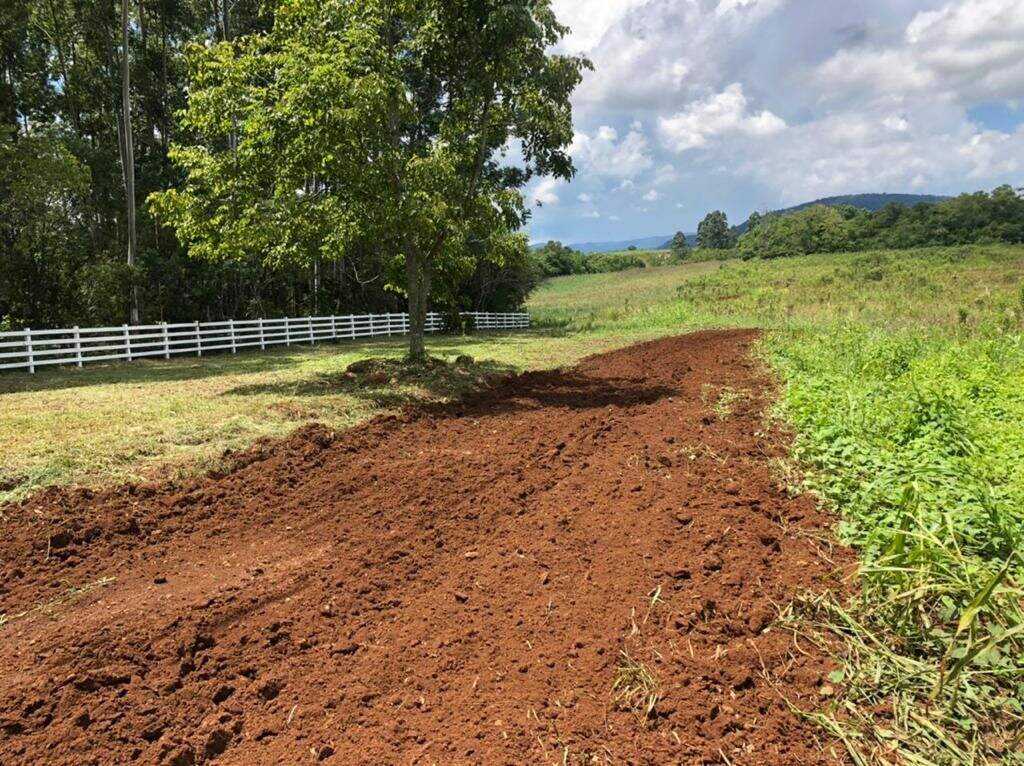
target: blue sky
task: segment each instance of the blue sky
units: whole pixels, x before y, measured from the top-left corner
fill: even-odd
[[[569,242],[621,239],[693,229],[707,211],[720,207],[736,222],[755,209],[771,209],[833,194],[888,191],[951,194],[1011,183],[1024,186],[1024,0],[552,0],[560,19],[573,29],[560,49],[589,56],[595,65],[573,97],[576,135],[571,149],[578,172],[571,183],[537,178],[525,191],[535,210],[528,228],[531,240],[559,239]]]

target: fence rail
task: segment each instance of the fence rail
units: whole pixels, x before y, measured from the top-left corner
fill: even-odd
[[[241,349],[265,349],[269,346],[408,334],[408,315],[404,313],[389,313],[211,322],[165,323],[146,325],[9,331],[0,333],[0,370],[27,370],[33,373],[40,367],[54,365],[81,365],[91,362],[161,357],[168,359],[173,355],[224,352],[236,353]],[[529,328],[529,314],[522,313],[463,312],[462,316],[472,319],[475,327],[480,330]],[[443,328],[443,315],[431,312],[427,316],[426,332],[437,332]]]

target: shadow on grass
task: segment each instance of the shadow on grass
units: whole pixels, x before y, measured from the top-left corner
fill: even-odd
[[[677,392],[672,389],[633,378],[603,377],[562,369],[518,373],[513,366],[492,361],[451,363],[433,356],[426,365],[413,365],[400,358],[378,358],[359,361],[345,371],[315,374],[303,379],[277,383],[242,385],[223,392],[220,396],[247,396],[318,397],[342,395],[369,402],[377,407],[392,409],[410,405],[423,412],[442,417],[483,416],[509,412],[548,408],[589,409],[649,404]],[[430,344],[433,352],[441,351],[445,344]]]
[[[202,356],[176,356],[169,359],[143,359],[105,364],[87,365],[83,368],[67,367],[42,368],[34,375],[22,372],[0,374],[0,394],[52,390],[118,383],[151,383],[200,380],[227,375],[247,375],[267,373],[299,366],[312,356],[331,353],[363,355],[399,355],[406,348],[407,338],[402,336],[368,340],[343,340],[270,348],[265,350],[245,349],[236,354],[215,352]],[[519,343],[525,333],[513,334],[483,334],[463,336],[428,336],[427,343],[433,352],[459,353],[466,344],[485,337],[487,344],[501,345]]]
[[[132,362],[119,362],[88,365],[80,369],[73,367],[41,368],[36,374],[13,372],[0,374],[0,394],[54,390],[119,383],[139,383],[191,381],[221,376],[259,374],[283,370],[300,365],[314,356],[332,353],[377,356],[381,355],[398,356],[404,351],[408,339],[403,335],[387,338],[329,341],[311,345],[275,347],[264,351],[245,349],[236,354],[216,352],[201,357],[181,356],[166,360],[145,359]],[[488,345],[500,346],[521,343],[524,337],[562,335],[558,330],[520,331],[512,333],[481,333],[464,336],[428,336],[428,348],[435,353],[458,354],[467,343],[484,339]]]
[[[377,407],[394,408],[408,404],[456,398],[489,386],[492,382],[514,372],[515,368],[510,365],[487,361],[458,364],[450,364],[434,356],[426,365],[413,365],[400,358],[385,358],[377,357],[360,361],[349,367],[358,370],[326,373],[316,373],[301,379],[281,382],[240,385],[223,392],[221,396],[248,396],[317,397],[343,395],[371,402]],[[431,344],[431,351],[437,351],[439,346]]]
[[[459,401],[426,407],[433,414],[457,417],[473,416],[478,417],[512,412],[556,408],[576,410],[600,409],[609,407],[622,408],[651,404],[665,397],[678,394],[677,390],[663,385],[651,384],[636,378],[600,377],[573,370],[556,369],[531,372],[506,377],[497,381],[487,389],[468,393]]]

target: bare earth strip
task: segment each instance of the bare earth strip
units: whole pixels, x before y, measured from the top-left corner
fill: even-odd
[[[338,763],[652,763],[810,764],[842,762],[837,750],[786,706],[816,707],[830,667],[823,657],[772,624],[778,608],[802,589],[824,590],[851,561],[845,550],[826,557],[813,539],[831,524],[809,498],[789,498],[772,480],[769,460],[782,454],[783,442],[763,421],[772,385],[748,354],[757,333],[725,330],[662,340],[590,358],[573,369],[515,375],[456,405],[423,409],[337,433],[313,426],[239,456],[232,471],[177,484],[127,486],[104,493],[53,489],[3,511],[0,598],[0,763]]]

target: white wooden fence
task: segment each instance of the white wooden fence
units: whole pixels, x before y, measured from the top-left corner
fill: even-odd
[[[26,369],[33,373],[41,366],[74,364],[81,367],[84,363],[115,360],[134,360],[149,357],[169,358],[173,355],[224,352],[236,353],[240,349],[347,339],[407,334],[409,328],[408,315],[404,313],[354,315],[160,324],[131,326],[58,329],[0,332],[0,370]],[[529,328],[529,315],[525,313],[464,312],[463,317],[471,317],[477,330]],[[437,313],[428,313],[426,332],[435,332],[443,328],[443,316]]]

